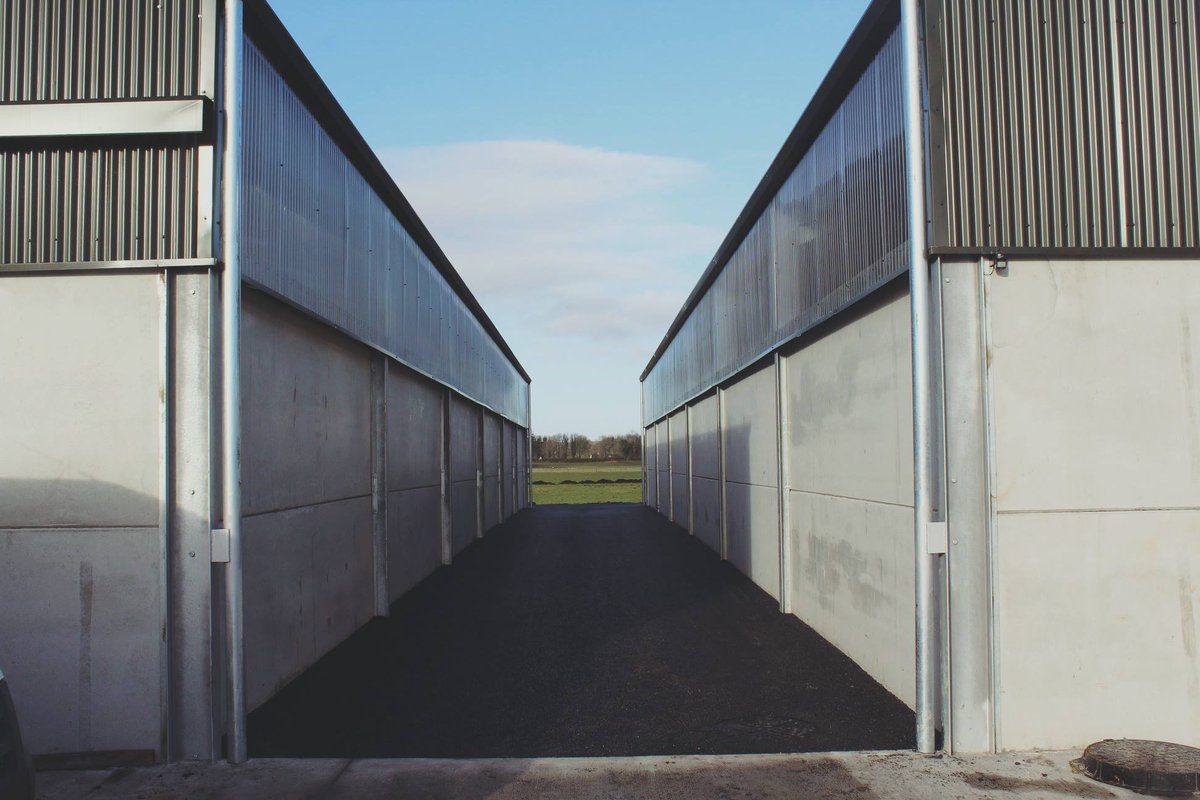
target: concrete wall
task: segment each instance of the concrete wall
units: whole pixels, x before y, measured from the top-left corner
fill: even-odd
[[[0,417],[9,422],[0,426],[0,663],[11,686],[28,748],[35,754],[142,751],[165,759],[168,732],[174,737],[176,756],[204,758],[212,756],[209,605],[210,601],[208,431],[208,276],[181,272],[166,278],[161,274],[24,275],[0,277]],[[176,692],[167,695],[167,674],[176,682]],[[167,585],[175,606],[168,617]]]
[[[720,554],[725,526],[725,556],[787,609],[815,628],[906,703],[914,703],[914,646],[911,379],[908,295],[893,286],[862,303],[855,311],[804,339],[780,357],[778,371],[786,397],[779,406],[776,364],[766,364],[690,405],[690,432],[682,410],[670,416],[672,457],[685,463],[690,449],[692,495],[688,504],[675,503],[675,515],[693,519],[694,534]],[[784,420],[784,474],[788,531],[781,530],[779,425]]]
[[[257,706],[364,623],[373,613],[370,354],[366,347],[258,292],[244,293],[242,369],[244,564],[247,694],[250,708]]]
[[[671,509],[670,495],[671,491],[671,479],[669,467],[670,461],[668,424],[665,419],[656,424],[655,428],[657,472],[656,479],[657,500],[656,507],[665,516],[670,517]]]
[[[913,496],[910,315],[907,295],[894,293],[861,306],[859,312],[783,359],[788,389],[785,412],[791,433],[785,448],[789,477],[791,610],[860,665],[888,689],[911,706],[914,702],[914,611]]]
[[[489,413],[484,413],[483,456],[482,466],[483,476],[482,497],[483,509],[482,518],[484,532],[498,524],[502,520],[501,501],[501,423],[499,418]]]
[[[516,495],[516,461],[515,454],[517,429],[513,424],[502,420],[501,437],[501,505],[502,519],[506,519],[514,513],[517,504]]]
[[[444,389],[394,362],[389,369],[387,384],[387,544],[389,601],[393,601],[441,565],[441,404]]]
[[[692,505],[693,533],[718,554],[722,552],[721,533],[720,447],[718,428],[718,402],[715,394],[711,394],[693,405],[691,411],[692,490]]]
[[[649,507],[657,508],[657,449],[653,425],[643,430],[644,473],[643,477],[645,502]]]
[[[278,301],[248,289],[244,296],[243,349],[243,433],[246,655],[249,705],[257,706],[382,609],[376,602],[376,580],[385,603],[394,601],[444,562],[443,514],[449,512],[449,555],[461,553],[482,531],[500,523],[501,419],[454,393],[449,399],[448,448],[442,419],[447,390],[394,362],[387,364],[383,378],[373,390],[372,361],[380,371],[384,357]],[[373,510],[372,443],[375,436],[383,438],[386,496],[380,500],[382,566],[377,569]],[[383,431],[372,430],[373,391],[383,391]],[[442,498],[442,465],[448,467],[448,504]]]
[[[690,488],[688,415],[685,407],[668,418],[671,483],[672,487],[671,500],[671,518],[677,525],[690,530]]]
[[[481,532],[480,523],[482,511],[478,479],[481,468],[480,409],[469,401],[453,395],[450,404],[449,448],[449,482],[451,525],[451,553],[456,555],[468,546]]]
[[[1200,262],[1194,261],[1015,261],[1005,275],[985,276],[990,321],[991,417],[994,434],[994,522],[997,739],[1000,748],[1074,748],[1107,736],[1138,737],[1190,743],[1200,741],[1200,662],[1197,658],[1200,612],[1200,325],[1193,319],[1200,304]]]
[[[775,372],[772,365],[746,375],[724,391],[725,426],[722,433],[726,467],[726,488],[727,558],[773,597],[780,599],[780,557],[778,468]]]

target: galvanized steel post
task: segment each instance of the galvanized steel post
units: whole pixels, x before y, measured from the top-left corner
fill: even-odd
[[[907,193],[907,224],[911,314],[914,470],[915,605],[916,738],[918,752],[930,753],[935,751],[938,656],[936,644],[937,606],[936,584],[937,556],[928,552],[928,526],[932,519],[931,436],[929,281],[926,241],[926,230],[923,90],[919,0],[903,0],[901,8],[901,32],[903,55],[904,137]]]
[[[221,221],[221,272],[222,378],[221,402],[222,446],[222,519],[229,538],[229,549],[225,583],[228,668],[229,680],[229,722],[228,759],[235,764],[247,759],[247,721],[243,618],[243,576],[241,510],[240,332],[241,310],[241,273],[239,259],[239,226],[241,169],[243,0],[224,0],[224,57],[222,96],[223,130]]]

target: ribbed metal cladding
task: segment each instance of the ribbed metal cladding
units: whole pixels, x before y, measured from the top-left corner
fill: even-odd
[[[202,93],[200,83],[204,0],[6,0],[0,6],[0,102],[26,102],[193,97]]]
[[[644,425],[653,422],[746,367],[776,347],[814,327],[905,271],[903,148],[900,49],[899,35],[893,33],[874,57],[705,294],[700,298],[644,381]]]
[[[937,0],[928,4],[934,228],[931,247],[990,249],[1189,248],[1200,246],[1197,160],[1200,156],[1200,83],[1196,0],[1024,0]]]
[[[199,258],[200,216],[197,206],[198,150],[192,138],[174,138],[168,143],[135,147],[87,145],[84,139],[75,141],[76,147],[65,149],[27,146],[0,151],[0,187],[4,209],[0,218],[0,264],[44,263],[191,258]]]
[[[528,424],[528,384],[412,237],[261,51],[247,39],[244,57],[244,89],[245,107],[242,203],[242,268],[247,279],[269,289],[527,428]]]

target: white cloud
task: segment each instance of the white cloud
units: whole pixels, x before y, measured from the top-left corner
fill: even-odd
[[[542,432],[581,431],[591,434],[632,431],[637,425],[637,376],[725,232],[687,222],[680,208],[711,174],[704,165],[687,159],[620,152],[547,141],[487,141],[383,151],[385,165],[534,378],[535,427]]]
[[[708,259],[723,233],[672,218],[671,199],[708,176],[705,166],[687,159],[626,153],[541,141],[464,142],[383,152],[384,163],[464,278],[490,309],[519,297],[527,313],[547,331],[577,335],[613,333],[601,310],[638,311],[635,326],[664,327],[675,311],[663,307],[680,303],[690,289],[690,276]],[[671,303],[637,300],[648,295],[670,295]]]

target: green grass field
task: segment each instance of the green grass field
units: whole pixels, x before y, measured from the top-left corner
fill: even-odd
[[[533,485],[533,501],[538,504],[626,502],[641,502],[640,468],[639,462],[564,463],[556,462],[535,462],[533,468],[533,481],[545,481],[549,485]],[[602,484],[564,484],[563,481],[597,481],[602,480],[632,479],[638,483]]]

